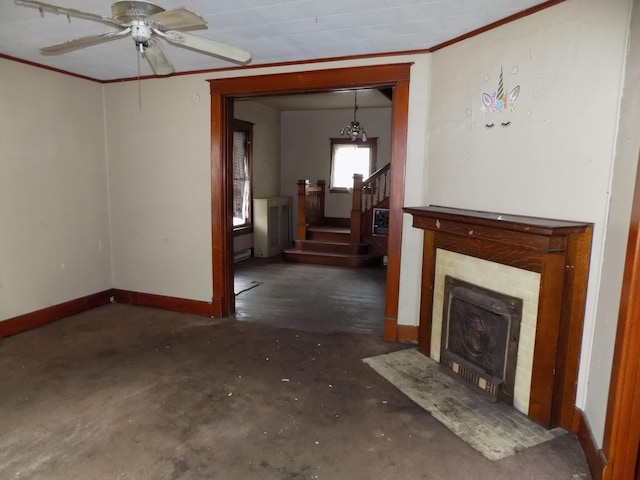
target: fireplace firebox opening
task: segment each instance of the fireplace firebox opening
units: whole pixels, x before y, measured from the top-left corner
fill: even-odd
[[[513,404],[514,388],[523,300],[518,298],[484,288],[446,274],[445,281],[443,316],[443,330],[440,362],[447,367],[447,372],[488,396],[492,400]]]

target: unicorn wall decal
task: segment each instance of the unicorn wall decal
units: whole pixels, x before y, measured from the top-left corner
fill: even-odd
[[[507,96],[504,86],[503,71],[501,66],[499,78],[498,89],[491,94],[482,92],[482,104],[481,111],[486,114],[499,113],[508,110],[512,112],[517,108],[516,101],[520,92],[520,86],[518,85],[513,88]],[[507,127],[511,125],[510,121],[500,123],[501,127]],[[487,124],[484,126],[489,129],[494,127],[495,123]]]

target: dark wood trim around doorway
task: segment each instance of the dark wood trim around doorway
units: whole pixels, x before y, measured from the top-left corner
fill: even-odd
[[[606,461],[602,476],[603,480],[620,480],[638,478],[638,466],[640,438],[640,167],[637,174],[628,241],[619,312],[615,347],[602,453]]]
[[[397,321],[400,267],[400,251],[402,236],[402,209],[404,198],[404,176],[406,160],[406,144],[408,120],[410,63],[307,71],[210,80],[211,104],[212,258],[213,285],[212,308],[214,316],[226,316],[234,313],[232,231],[228,148],[229,142],[229,125],[232,118],[234,98],[277,94],[319,92],[359,88],[390,87],[394,89],[392,106],[391,157],[392,181],[390,199],[390,228],[388,240],[388,262],[385,313],[385,339],[393,341],[397,340]]]

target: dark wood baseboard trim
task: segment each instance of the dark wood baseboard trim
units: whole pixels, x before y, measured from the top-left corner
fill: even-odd
[[[401,325],[397,325],[397,342],[404,343],[417,343],[418,337],[418,326]]]
[[[211,317],[212,315],[212,304],[207,302],[173,297],[114,289],[114,297],[116,302],[126,304],[144,306],[179,312]]]
[[[49,307],[14,317],[0,322],[0,338],[6,337],[50,323],[72,315],[77,314],[110,303],[114,292],[110,289]]]
[[[602,450],[598,449],[589,425],[588,421],[581,410],[576,409],[575,417],[578,418],[577,424],[577,436],[586,457],[593,479],[594,480],[603,480],[604,471],[607,466],[608,462]]]

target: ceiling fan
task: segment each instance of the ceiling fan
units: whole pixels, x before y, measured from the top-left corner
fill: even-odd
[[[87,36],[44,47],[40,50],[43,55],[58,55],[130,35],[141,55],[145,58],[156,75],[168,75],[175,72],[174,68],[157,38],[162,38],[171,44],[241,64],[247,64],[251,59],[251,52],[237,47],[184,32],[186,30],[207,29],[207,22],[202,16],[184,7],[168,10],[152,2],[144,0],[130,1],[116,1],[111,5],[112,17],[104,17],[99,15],[31,0],[14,0],[16,4],[39,9],[41,16],[45,12],[66,15],[69,20],[73,17],[102,23],[117,29],[105,33]]]

